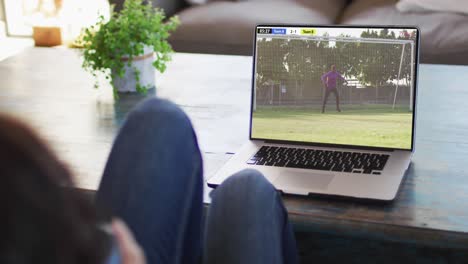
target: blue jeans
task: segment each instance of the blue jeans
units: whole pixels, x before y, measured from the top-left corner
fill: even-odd
[[[203,175],[202,160],[195,133],[188,118],[182,110],[175,105],[165,100],[153,98],[142,102],[129,114],[114,143],[96,197],[97,207],[123,219],[132,231],[136,239],[143,249],[149,264],[178,263],[204,263],[297,263],[296,245],[281,198],[270,183],[259,172],[252,170],[244,170],[232,176],[213,192],[212,203],[208,211],[205,228],[201,228],[203,224]]]

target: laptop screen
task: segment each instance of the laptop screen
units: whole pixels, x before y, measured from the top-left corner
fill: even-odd
[[[413,150],[414,109],[418,52],[418,29],[412,28],[391,27],[386,28],[295,26],[265,26],[256,27],[256,43],[255,48],[253,90],[252,94],[251,139],[256,139],[327,144]]]

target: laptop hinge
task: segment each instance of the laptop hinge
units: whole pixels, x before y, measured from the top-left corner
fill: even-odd
[[[321,143],[305,142],[296,142],[277,140],[265,140],[264,142],[268,144],[286,144],[290,145],[307,146],[327,147],[332,148],[354,149],[365,150],[384,151],[388,152],[392,152],[396,149],[386,148],[375,147],[361,146],[344,145],[336,144],[325,144]]]

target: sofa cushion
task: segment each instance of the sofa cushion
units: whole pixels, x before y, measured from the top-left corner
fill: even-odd
[[[442,1],[438,0],[399,0],[396,6],[399,11],[406,12],[422,12],[435,11],[450,12],[468,14],[468,1],[452,0],[446,0]]]
[[[419,27],[421,31],[421,62],[427,63],[450,64],[468,64],[468,16],[459,14],[438,12],[422,13],[403,13],[397,10],[395,0],[355,0],[348,6],[340,20],[340,23],[347,24],[364,25],[368,24],[373,25],[414,25]]]
[[[170,41],[176,51],[215,53],[234,54],[251,54],[252,48],[254,28],[256,24],[266,23],[327,24],[333,23],[345,5],[346,0],[330,0],[326,1],[316,0],[281,0],[271,1],[252,0],[248,1],[228,2],[213,2],[203,5],[190,7],[178,14],[182,25],[172,34]]]

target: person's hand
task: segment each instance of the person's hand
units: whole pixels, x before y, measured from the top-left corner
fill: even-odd
[[[121,264],[145,264],[146,262],[143,250],[141,248],[135,240],[131,232],[125,224],[124,222],[118,219],[113,219],[112,224],[112,230],[117,242],[121,258]]]

